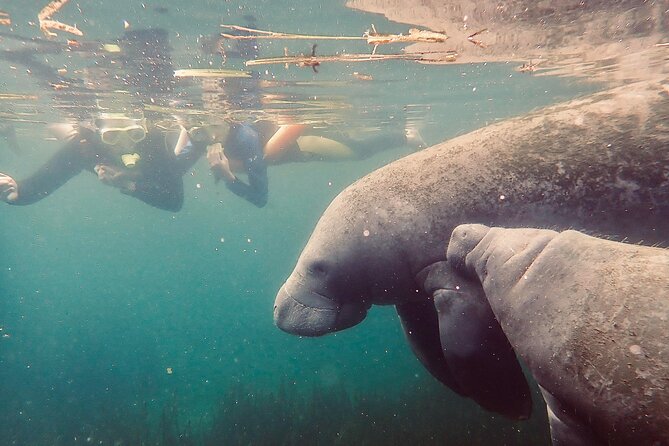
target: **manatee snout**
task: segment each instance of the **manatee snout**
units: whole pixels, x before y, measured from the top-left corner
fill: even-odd
[[[368,305],[343,304],[312,290],[301,281],[291,276],[281,288],[276,297],[274,308],[274,321],[278,328],[286,332],[297,335],[310,337],[321,336],[331,332],[343,330],[358,324],[366,317]]]
[[[467,255],[473,250],[490,231],[489,227],[479,224],[464,224],[456,227],[453,231],[448,245],[447,256],[448,260],[452,267],[456,268],[461,272],[466,272],[465,263]]]

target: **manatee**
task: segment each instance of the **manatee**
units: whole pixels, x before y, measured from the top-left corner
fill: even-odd
[[[486,127],[405,157],[360,179],[340,193],[323,213],[291,274],[277,294],[273,317],[278,328],[297,335],[317,336],[352,327],[362,321],[372,305],[395,305],[411,349],[431,374],[458,394],[469,397],[486,409],[517,419],[529,417],[532,398],[512,348],[487,304],[480,284],[459,282],[458,292],[468,297],[436,310],[434,298],[453,292],[453,282],[457,276],[445,257],[448,236],[459,223],[477,223],[493,226],[573,229],[652,245],[669,239],[669,87],[661,81],[646,81],[615,88],[550,107]]]
[[[482,283],[487,301],[516,353],[521,357],[545,395],[554,444],[589,445],[669,444],[669,249],[632,245],[588,236],[573,230],[558,233],[550,230],[489,228],[481,225],[461,225],[454,230],[447,251],[447,259],[454,268]]]

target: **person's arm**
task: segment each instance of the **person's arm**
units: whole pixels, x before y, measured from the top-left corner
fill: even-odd
[[[228,175],[222,170],[222,177],[226,182],[226,186],[234,193],[250,202],[258,207],[263,207],[266,205],[268,196],[268,186],[267,167],[263,157],[263,150],[258,133],[247,125],[240,125],[231,130],[230,136],[226,142],[226,150],[230,152],[230,156],[241,159],[243,163],[245,171],[248,177],[248,184],[233,175]]]
[[[85,143],[80,135],[76,135],[39,169],[27,178],[16,182],[13,193],[5,197],[5,201],[13,205],[26,205],[34,203],[46,197],[63,185],[70,179],[82,171],[86,166],[86,159],[83,152]]]

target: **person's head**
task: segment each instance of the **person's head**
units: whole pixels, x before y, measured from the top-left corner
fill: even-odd
[[[142,117],[132,117],[122,113],[102,113],[95,121],[98,133],[102,142],[114,150],[120,152],[126,152],[132,150],[141,141],[145,138],[147,133],[146,120]]]
[[[212,119],[203,120],[193,116],[184,115],[174,116],[178,124],[187,130],[190,140],[195,143],[213,144],[219,142],[223,143],[227,137],[230,129],[230,124],[221,119],[211,120]]]

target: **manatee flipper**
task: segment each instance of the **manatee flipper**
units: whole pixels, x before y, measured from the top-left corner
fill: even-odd
[[[480,284],[465,278],[454,272],[446,262],[441,262],[431,269],[425,282],[426,291],[432,291],[438,318],[441,347],[450,371],[462,392],[487,410],[499,413],[511,419],[528,419],[532,408],[532,402],[530,389],[513,349],[495,317],[486,299]]]
[[[438,317],[434,304],[430,298],[420,302],[410,302],[396,305],[396,309],[401,321],[404,332],[412,351],[426,369],[439,381],[461,396],[467,396],[461,390],[447,364],[441,348]]]
[[[547,405],[547,411],[550,428],[552,446],[593,446],[604,445],[596,437],[590,428],[584,423],[573,415],[574,411],[566,408],[554,397],[550,393],[540,386],[545,401]]]

